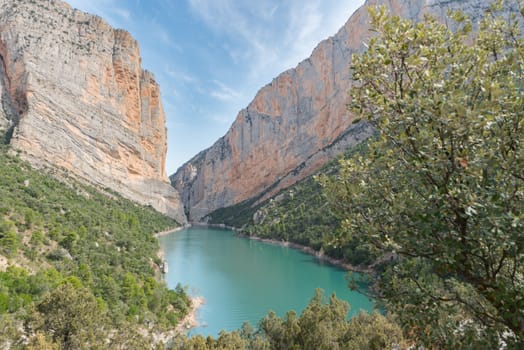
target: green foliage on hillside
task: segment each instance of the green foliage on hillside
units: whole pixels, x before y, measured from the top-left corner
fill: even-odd
[[[312,247],[319,251],[324,244],[324,237],[330,235],[337,226],[337,221],[323,197],[321,188],[312,177],[309,177],[271,199],[258,209],[254,217],[254,225],[248,225],[243,231],[260,237],[286,241],[290,241]]]
[[[255,330],[247,323],[239,330],[231,332],[221,332],[218,338],[195,336],[189,339],[182,339],[174,344],[174,349],[187,350],[216,350],[220,349],[281,350],[289,349],[314,350],[335,350],[339,349],[376,350],[402,348],[406,345],[401,330],[392,320],[377,313],[369,314],[361,313],[348,321],[347,316],[349,305],[344,301],[338,300],[334,294],[326,301],[321,291],[317,290],[310,302],[299,317],[295,311],[290,311],[282,318],[270,311],[266,317],[262,319]]]
[[[230,227],[240,228],[252,223],[254,214],[260,206],[255,204],[258,198],[253,198],[234,205],[218,209],[207,215],[205,219],[211,224],[222,224],[226,225]]]
[[[373,263],[376,258],[358,236],[339,245],[334,245],[332,238],[340,227],[341,219],[337,212],[329,204],[320,185],[313,175],[301,181],[272,199],[266,202],[259,208],[254,216],[255,220],[242,229],[244,234],[291,242],[310,247],[331,257],[356,265],[367,265]],[[339,168],[338,162],[334,161],[324,166],[316,175],[328,176],[333,179],[338,176]],[[354,147],[343,156],[349,158],[356,154],[360,154],[366,147],[365,143]]]
[[[157,251],[159,247],[153,233],[177,226],[176,222],[147,207],[142,207],[109,192],[103,194],[70,178],[61,183],[44,172],[33,170],[27,163],[7,154],[6,148],[1,148],[0,156],[0,258],[10,266],[0,274],[0,323],[7,325],[23,320],[25,335],[38,335],[40,340],[58,344],[67,349],[79,348],[79,339],[92,339],[82,343],[93,344],[95,339],[106,341],[112,329],[118,329],[118,334],[135,334],[138,326],[155,330],[164,330],[177,324],[178,320],[187,313],[190,302],[182,289],[168,290],[164,282],[159,279]],[[0,344],[6,344],[9,334],[16,335],[16,327],[0,331]],[[78,342],[69,344],[71,336]],[[13,341],[22,339],[19,334]],[[88,312],[92,316],[79,315]],[[56,315],[56,326],[52,321]]]
[[[334,244],[341,244],[356,237],[364,239],[379,253],[391,252],[398,257],[378,280],[387,309],[396,313],[402,325],[416,340],[430,348],[500,348],[503,341],[510,348],[522,349],[524,345],[524,229],[523,223],[524,183],[524,154],[522,147],[524,132],[524,43],[518,21],[524,21],[524,3],[520,2],[521,14],[497,16],[500,9],[493,8],[482,22],[478,33],[471,34],[472,24],[460,14],[453,14],[454,24],[444,25],[430,19],[418,24],[395,17],[388,17],[383,9],[371,12],[372,25],[378,36],[370,40],[368,52],[353,57],[353,77],[358,83],[352,91],[352,110],[375,125],[380,137],[370,144],[367,154],[342,161],[338,179],[323,178],[323,183],[334,207],[346,215]]]

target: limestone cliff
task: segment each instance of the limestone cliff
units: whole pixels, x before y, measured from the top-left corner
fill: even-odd
[[[15,150],[36,166],[50,166],[63,168],[95,184],[110,188],[139,203],[151,205],[182,223],[186,222],[177,192],[169,185],[165,172],[166,138],[165,117],[163,112],[159,87],[152,74],[142,69],[138,44],[127,31],[112,28],[101,18],[73,9],[65,3],[57,0],[0,0],[0,131],[7,131],[7,139]]]
[[[335,35],[320,43],[309,58],[303,61],[295,68],[282,73],[269,84],[261,89],[251,103],[239,113],[229,131],[210,148],[202,152],[180,168],[171,178],[172,183],[180,192],[186,211],[191,220],[198,220],[214,210],[256,197],[264,199],[310,174],[346,148],[368,137],[373,131],[366,125],[353,125],[354,118],[347,112],[348,94],[351,84],[349,69],[352,54],[363,49],[365,40],[370,36],[366,6],[387,5],[395,15],[418,20],[427,12],[444,19],[447,9],[461,9],[475,20],[481,16],[490,1],[484,0],[368,0]]]

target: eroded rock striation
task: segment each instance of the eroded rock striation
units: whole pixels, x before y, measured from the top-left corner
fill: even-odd
[[[159,87],[152,74],[142,69],[138,44],[127,31],[113,28],[101,18],[81,12],[58,0],[0,0],[0,128],[14,149],[19,151],[21,156],[37,166],[50,166],[63,168],[95,184],[112,189],[137,202],[150,205],[182,223],[186,222],[178,193],[171,187],[165,174],[166,138],[165,117],[162,107]]]
[[[184,165],[170,177],[173,185],[178,189],[190,220],[199,221],[207,214],[217,209],[239,203],[252,198],[265,199],[310,174],[349,147],[369,137],[374,132],[368,125],[354,124],[354,117],[347,112],[348,92],[352,84],[349,71],[351,55],[364,49],[363,43],[370,36],[366,6],[386,5],[394,14],[420,21],[427,12],[439,18],[445,18],[448,9],[462,10],[475,21],[482,16],[490,1],[480,0],[368,0],[335,35],[320,43],[309,58],[303,61],[295,68],[284,72],[259,91],[253,101],[239,113],[229,131],[210,148],[200,153]]]

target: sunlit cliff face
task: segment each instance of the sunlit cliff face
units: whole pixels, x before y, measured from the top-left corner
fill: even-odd
[[[185,221],[176,193],[168,186],[165,170],[167,137],[159,87],[152,74],[142,69],[138,44],[126,31],[113,29],[101,18],[83,13],[61,2],[0,0],[0,54],[3,60],[2,95],[3,109],[20,111],[10,143],[24,158],[37,165],[42,164],[63,168],[89,181],[112,189],[143,204],[150,204],[159,210],[176,216],[179,221]]]

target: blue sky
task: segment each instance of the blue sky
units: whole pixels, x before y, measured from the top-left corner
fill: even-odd
[[[227,131],[241,109],[247,106],[258,90],[283,71],[296,66],[299,62],[308,57],[319,42],[337,32],[364,0],[65,0],[74,7],[101,16],[114,26],[128,30],[139,42],[143,66],[154,73],[161,87],[162,99],[167,121],[168,135],[167,173],[172,174],[181,165],[202,150],[210,146]]]

